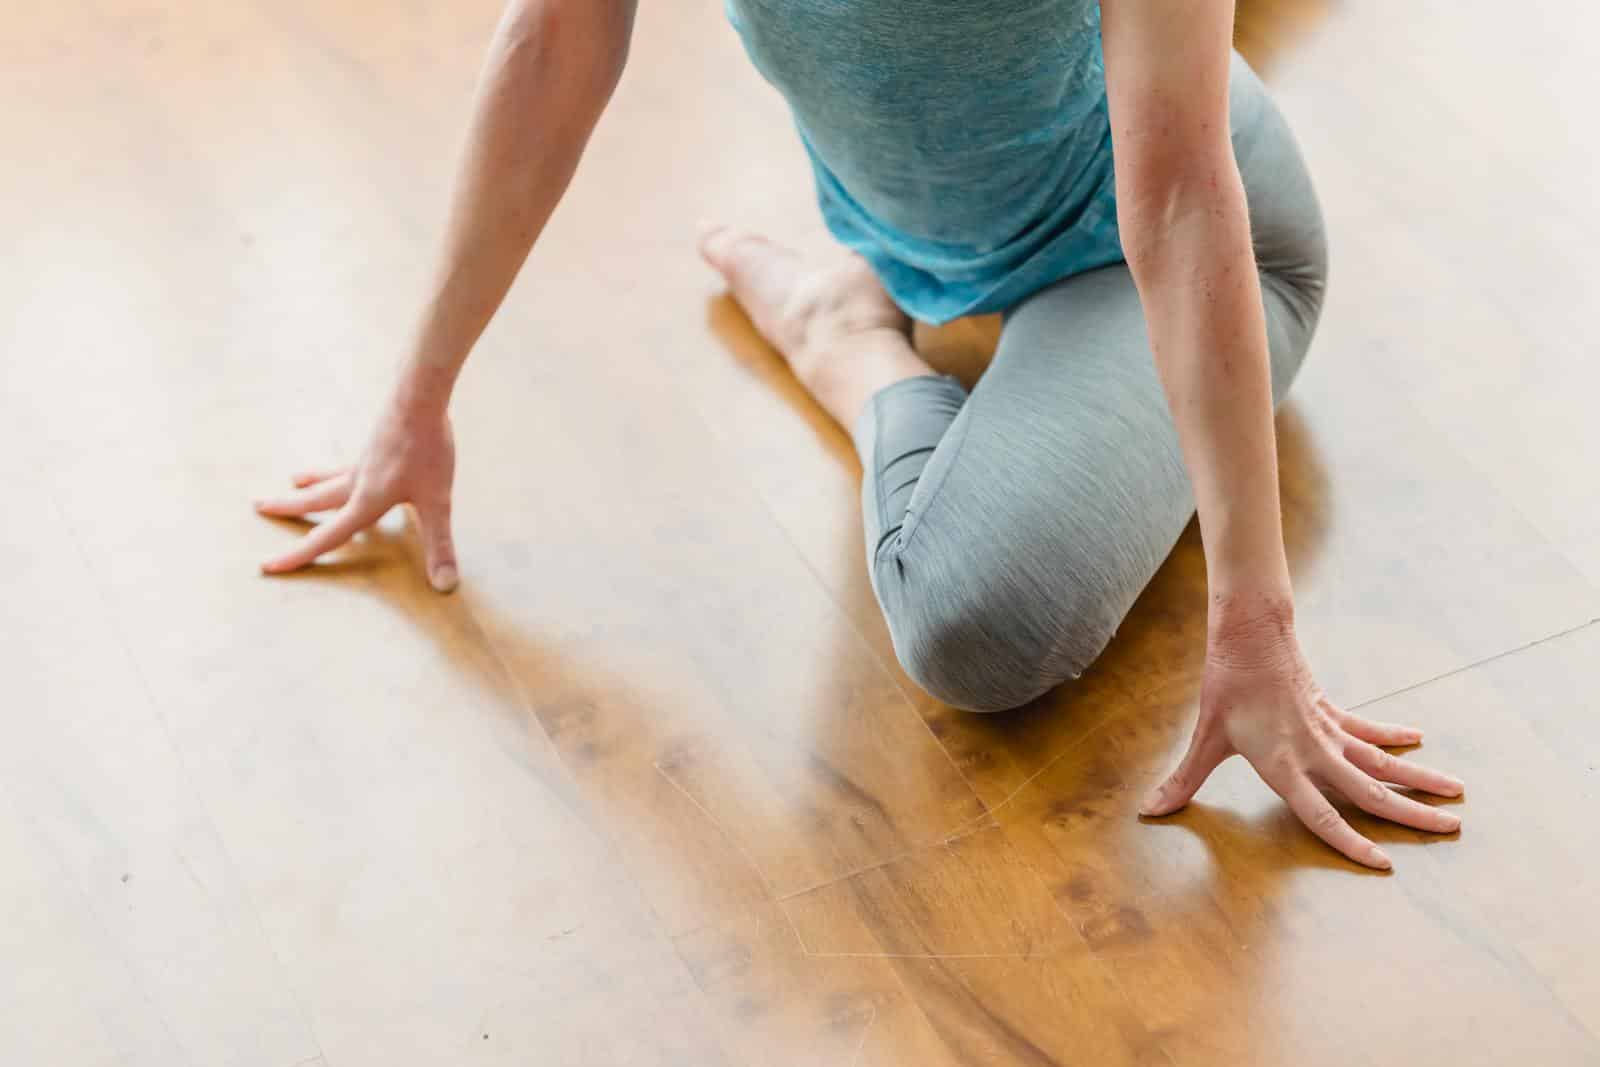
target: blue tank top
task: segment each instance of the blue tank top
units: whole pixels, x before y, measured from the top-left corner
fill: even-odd
[[[833,235],[868,259],[895,300],[914,317],[937,324],[964,315],[1009,309],[1034,291],[1074,273],[1121,260],[1097,0],[725,0],[729,16],[757,68],[786,98],[813,166],[822,214]]]

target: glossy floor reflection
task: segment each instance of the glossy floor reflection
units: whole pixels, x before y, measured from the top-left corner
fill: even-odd
[[[1262,0],[1241,5],[1239,44],[1265,70],[1317,176],[1334,248],[1330,299],[1310,362],[1280,423],[1288,536],[1307,648],[1336,699],[1428,730],[1422,755],[1468,780],[1461,834],[1443,841],[1353,816],[1396,860],[1390,877],[1354,869],[1311,839],[1242,764],[1227,764],[1183,815],[1141,823],[1134,804],[1186,742],[1198,679],[1205,575],[1192,529],[1082,683],[1003,716],[970,717],[924,698],[896,669],[862,568],[855,457],[692,256],[694,219],[720,215],[813,250],[825,246],[803,158],[780,102],[749,68],[716,3],[643,3],[630,70],[563,206],[469,370],[456,413],[463,590],[443,599],[423,587],[401,515],[338,559],[293,580],[261,581],[254,564],[296,531],[252,516],[247,501],[291,470],[357,449],[424,282],[457,135],[496,4],[132,0],[111,10],[74,1],[6,7],[0,183],[0,479],[7,486],[0,641],[9,687],[0,704],[0,1063],[57,1065],[730,1064],[1600,1064],[1600,856],[1592,846],[1600,757],[1600,495],[1595,494],[1596,199],[1594,8],[1540,0],[1514,21],[1483,5]],[[939,365],[980,374],[996,323],[977,319],[921,337]]]

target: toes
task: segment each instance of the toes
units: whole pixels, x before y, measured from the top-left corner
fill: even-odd
[[[731,268],[732,250],[740,242],[741,233],[727,224],[702,220],[699,224],[699,236],[698,247],[703,258],[720,273],[728,275]]]
[[[761,237],[725,224],[702,222],[700,233],[700,250],[703,257],[733,284],[738,284],[761,272],[771,260],[792,258],[792,254]]]
[[[725,224],[704,219],[697,221],[698,243],[700,249],[703,254],[707,253],[710,245],[711,239],[727,229]]]
[[[773,335],[801,272],[801,262],[797,254],[765,239],[730,226],[712,223],[701,225],[700,248],[702,256],[724,277],[734,296],[769,339],[781,343],[781,339]]]

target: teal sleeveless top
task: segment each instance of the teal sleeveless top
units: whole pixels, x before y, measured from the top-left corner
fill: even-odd
[[[833,235],[870,261],[893,298],[913,317],[938,324],[964,315],[1009,309],[1035,291],[1068,275],[1121,260],[1097,0],[725,0],[729,16],[759,71],[785,96],[813,166],[822,215]]]

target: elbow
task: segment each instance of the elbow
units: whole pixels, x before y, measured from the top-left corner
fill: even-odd
[[[1138,153],[1117,162],[1117,214],[1124,255],[1136,279],[1164,271],[1195,248],[1227,244],[1226,236],[1236,229],[1248,239],[1248,213],[1242,181],[1229,144],[1221,150],[1210,148],[1184,152]]]

